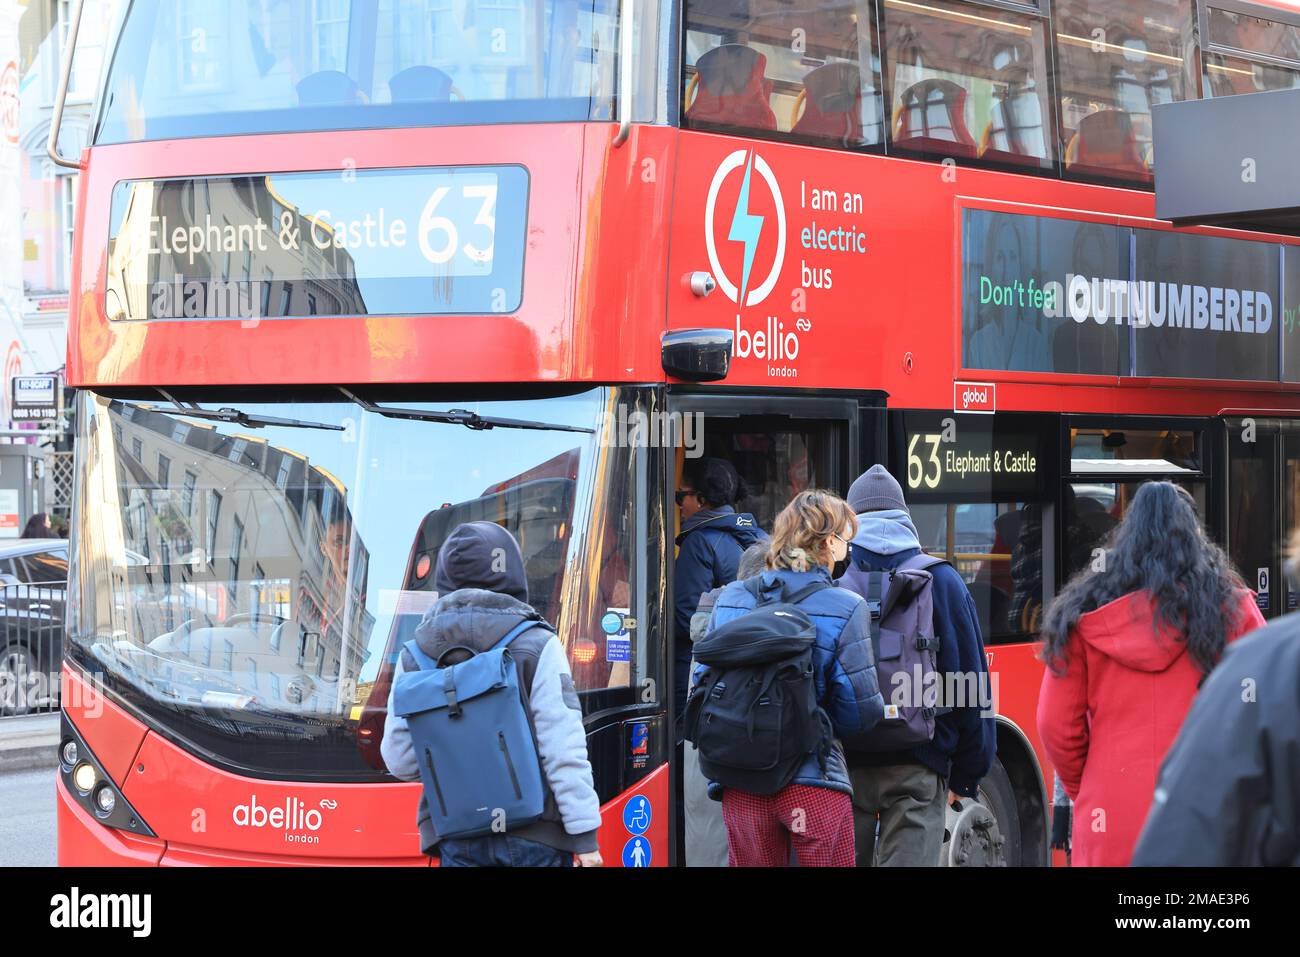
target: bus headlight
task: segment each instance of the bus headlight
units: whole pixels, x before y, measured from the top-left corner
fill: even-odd
[[[75,767],[72,777],[75,787],[84,794],[89,793],[95,784],[97,776],[95,769],[90,763],[83,762]]]
[[[67,767],[75,767],[78,761],[78,752],[76,740],[69,739],[63,742],[61,750],[61,757],[63,764]]]
[[[108,815],[112,813],[116,805],[116,795],[112,787],[107,784],[101,784],[94,796],[94,803],[97,810],[104,815]]]

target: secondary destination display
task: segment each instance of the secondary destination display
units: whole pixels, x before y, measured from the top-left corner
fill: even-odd
[[[974,209],[963,210],[962,318],[964,366],[970,369],[1276,381],[1280,372],[1281,255],[1277,244]]]
[[[931,495],[947,500],[967,495],[986,501],[1024,501],[1039,497],[1049,468],[1051,434],[1042,428],[1041,418],[1008,413],[991,416],[951,413],[901,411],[902,427],[895,432],[903,446],[895,450],[906,478],[908,500],[922,500]]]
[[[313,172],[218,178],[126,181],[118,184],[113,195],[105,303],[110,320],[229,318],[245,320],[277,317],[513,312],[521,301],[529,177],[519,165]]]

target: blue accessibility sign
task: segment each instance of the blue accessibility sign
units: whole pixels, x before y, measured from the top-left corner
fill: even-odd
[[[649,799],[642,794],[631,798],[625,806],[623,813],[623,821],[628,832],[633,835],[643,835],[649,827],[652,819],[652,811]]]
[[[649,841],[643,836],[637,836],[632,838],[626,843],[622,853],[622,862],[624,867],[650,867],[652,853]]]

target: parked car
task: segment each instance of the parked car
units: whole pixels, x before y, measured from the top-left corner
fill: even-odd
[[[25,714],[35,710],[49,710],[57,704],[67,590],[68,542],[61,539],[18,539],[0,543],[0,716]]]

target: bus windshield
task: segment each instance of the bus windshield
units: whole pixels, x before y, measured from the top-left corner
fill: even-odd
[[[610,119],[615,90],[619,0],[178,0],[135,0],[127,12],[107,77],[95,142],[102,144],[147,140],[269,132]]]
[[[77,475],[78,521],[71,565],[68,658],[172,737],[246,774],[367,781],[384,773],[378,753],[394,661],[434,601],[438,549],[462,521],[491,521],[506,527],[521,545],[532,606],[559,629],[579,692],[629,693],[650,656],[626,634],[607,637],[602,620],[636,614],[635,449],[607,447],[605,428],[622,406],[638,402],[639,390],[596,388],[574,394],[510,399],[378,400],[319,391],[267,402],[264,394],[177,397],[240,422],[192,415],[168,399],[127,400],[86,392],[81,397]],[[479,415],[469,425],[436,419],[452,408]],[[434,418],[393,418],[394,407],[426,413]],[[501,419],[527,420],[532,429],[491,425]]]

